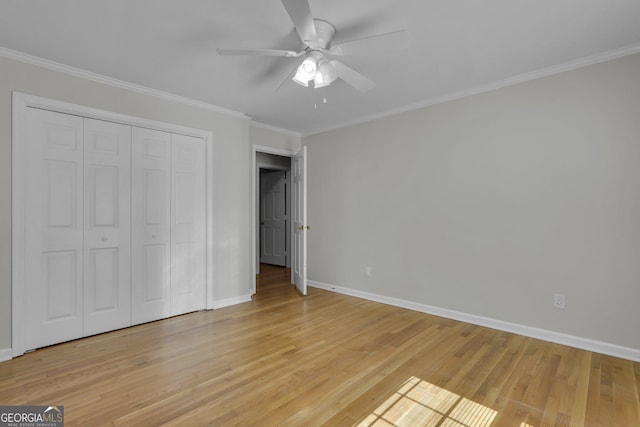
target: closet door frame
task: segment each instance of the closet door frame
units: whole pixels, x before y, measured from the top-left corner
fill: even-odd
[[[25,218],[26,209],[24,196],[26,187],[25,170],[28,138],[26,117],[28,108],[35,108],[138,127],[147,128],[204,139],[205,151],[205,192],[206,196],[205,231],[205,309],[214,309],[213,273],[215,256],[213,252],[214,245],[213,208],[214,193],[213,172],[213,133],[209,131],[156,121],[51,99],[13,91],[12,96],[12,303],[12,356],[17,357],[25,352],[26,309],[25,304],[25,252],[26,248],[25,235]]]

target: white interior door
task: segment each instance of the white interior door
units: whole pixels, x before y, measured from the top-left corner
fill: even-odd
[[[307,248],[306,233],[309,228],[307,224],[307,211],[306,206],[307,202],[306,189],[307,148],[305,145],[292,159],[292,182],[293,204],[293,219],[294,233],[293,246],[294,258],[292,264],[292,272],[293,280],[297,288],[302,295],[307,295]]]
[[[204,140],[199,138],[173,134],[171,138],[171,184],[172,188],[171,211],[171,314],[174,315],[205,309],[205,171]]]
[[[81,337],[83,333],[83,170],[83,118],[31,108],[27,108],[27,122],[28,142],[25,172],[25,250],[25,311],[26,315],[25,348],[27,350]]]
[[[130,163],[131,127],[114,123],[89,119],[84,119],[84,309],[84,334],[90,335],[125,327],[131,325],[130,266]]]
[[[132,236],[131,248],[132,256],[131,274],[132,318],[133,325],[171,316],[170,285],[171,275],[170,246],[171,156],[171,134],[159,131],[132,127],[132,196],[131,200]]]
[[[261,171],[260,180],[260,262],[282,266],[286,266],[286,199],[285,195],[286,189],[286,173],[282,170],[276,170],[274,171]]]

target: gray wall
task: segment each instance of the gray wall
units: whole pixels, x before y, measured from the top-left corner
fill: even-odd
[[[640,309],[640,158],[640,54],[379,120],[303,138],[309,150],[309,276],[312,280],[614,344],[640,349]],[[566,310],[553,309],[553,293],[566,293]],[[372,266],[371,277],[364,275],[364,265]]]
[[[11,92],[16,91],[154,120],[213,131],[214,155],[213,181],[214,201],[214,283],[216,300],[248,295],[254,280],[248,267],[253,259],[251,252],[251,146],[253,138],[266,134],[269,138],[259,138],[262,145],[272,145],[279,148],[297,143],[294,137],[274,131],[262,132],[252,132],[248,121],[217,113],[210,110],[191,106],[103,84],[10,59],[0,57],[0,201],[0,261],[0,350],[11,348]]]

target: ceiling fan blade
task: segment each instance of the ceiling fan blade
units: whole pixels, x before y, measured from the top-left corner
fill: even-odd
[[[290,17],[302,41],[306,44],[317,41],[317,35],[315,26],[308,1],[309,0],[282,0],[282,3]]]
[[[344,56],[357,53],[360,54],[376,53],[391,50],[408,48],[410,44],[409,34],[405,29],[396,31],[367,37],[334,45],[330,50],[330,54],[336,56]]]
[[[375,83],[363,75],[342,63],[338,61],[332,60],[331,63],[335,68],[339,77],[347,83],[354,87],[361,92],[365,92],[371,89],[375,86]]]
[[[217,48],[217,54],[225,56],[259,56],[282,57],[298,57],[305,53],[285,50],[263,49],[223,49]]]

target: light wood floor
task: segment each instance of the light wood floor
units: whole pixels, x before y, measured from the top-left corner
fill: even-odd
[[[0,405],[39,404],[65,405],[66,425],[225,425],[259,426],[372,425],[421,425],[451,427],[640,426],[640,364],[311,288],[309,297],[300,297],[289,282],[289,271],[264,267],[255,301],[215,311],[194,313],[42,349],[0,364]]]

